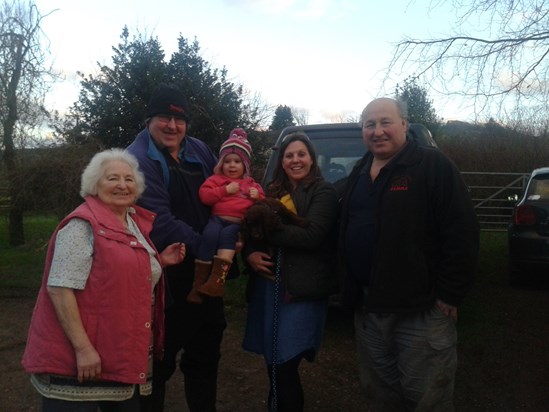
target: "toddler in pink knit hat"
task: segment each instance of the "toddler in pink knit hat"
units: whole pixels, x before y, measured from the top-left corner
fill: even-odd
[[[199,190],[199,196],[202,202],[211,207],[211,216],[202,234],[202,238],[195,262],[195,274],[193,287],[187,298],[190,303],[201,303],[204,296],[223,296],[225,279],[233,260],[241,222],[247,209],[257,200],[265,197],[263,189],[250,175],[250,161],[252,153],[252,149],[247,137],[247,133],[241,128],[236,128],[231,131],[227,140],[221,145],[218,164],[214,167],[214,174],[203,183]]]

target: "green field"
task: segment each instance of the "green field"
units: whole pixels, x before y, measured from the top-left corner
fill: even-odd
[[[8,224],[6,218],[0,218],[0,289],[16,288],[21,289],[36,289],[40,285],[45,254],[48,240],[58,221],[56,217],[40,216],[25,217],[25,233],[27,241],[25,245],[14,248],[8,247]],[[477,287],[483,288],[491,283],[499,283],[507,279],[506,257],[507,253],[506,234],[502,232],[482,232],[481,237],[481,249],[479,271],[477,278]],[[241,275],[239,279],[228,282],[227,299],[227,305],[234,305],[241,306],[245,285],[245,277]],[[466,309],[476,313],[476,309],[467,305]]]
[[[13,248],[8,247],[8,222],[6,217],[0,217],[0,294],[9,294],[14,292],[33,293],[38,289],[41,283],[45,256],[49,239],[58,222],[57,217],[39,216],[25,217],[25,234],[27,241],[25,245]],[[239,279],[228,282],[225,302],[228,310],[234,307],[242,307],[244,303],[243,299],[246,279],[242,275]]]
[[[26,217],[24,223],[25,233],[27,241],[25,245],[12,248],[8,247],[8,222],[6,217],[0,218],[0,289],[36,290],[40,286],[42,275],[44,259],[49,238],[55,227],[58,222],[57,218],[45,216],[33,216]]]

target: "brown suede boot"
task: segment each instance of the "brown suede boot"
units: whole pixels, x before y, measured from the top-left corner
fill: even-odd
[[[195,258],[194,279],[193,286],[187,297],[187,301],[190,303],[200,304],[203,300],[202,294],[198,291],[198,287],[204,284],[207,280],[210,274],[212,266],[212,262],[203,261]]]
[[[224,285],[227,274],[231,266],[232,262],[222,259],[215,255],[213,259],[213,264],[210,276],[206,283],[198,287],[198,291],[203,294],[209,296],[215,297],[219,297],[223,296],[224,292]]]

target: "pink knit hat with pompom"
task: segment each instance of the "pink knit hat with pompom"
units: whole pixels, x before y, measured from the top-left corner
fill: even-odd
[[[232,153],[237,154],[241,159],[244,165],[245,171],[245,175],[250,175],[250,159],[252,155],[252,148],[247,138],[247,133],[241,128],[235,128],[230,133],[228,138],[221,146],[219,153],[219,161],[215,168],[215,173],[220,173],[222,164],[225,156]]]

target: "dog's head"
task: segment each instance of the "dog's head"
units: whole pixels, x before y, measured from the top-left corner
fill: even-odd
[[[266,199],[255,202],[247,211],[241,225],[241,233],[245,241],[249,239],[258,241],[266,239],[266,234],[273,231],[279,227],[280,223],[280,217],[277,210],[275,210],[269,202],[265,202]]]

